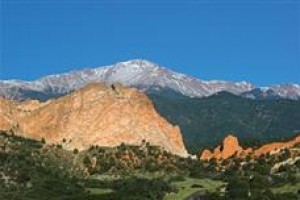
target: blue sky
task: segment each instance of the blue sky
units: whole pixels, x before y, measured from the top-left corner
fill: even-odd
[[[220,79],[236,81],[245,80],[261,86],[277,83],[300,83],[300,1],[296,0],[239,0],[235,1],[231,0],[214,1],[210,0],[155,1],[145,0],[120,1],[112,0],[97,1],[81,0],[48,1],[24,0],[2,0],[1,21],[1,66],[0,79],[19,79],[32,80],[48,74],[53,74],[86,67],[100,66],[136,58],[146,59],[180,72],[185,73],[203,79]]]

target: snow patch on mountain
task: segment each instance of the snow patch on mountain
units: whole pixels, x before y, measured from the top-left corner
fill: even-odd
[[[217,80],[206,81],[191,77],[184,74],[178,73],[154,63],[148,61],[146,60],[136,59],[124,62],[120,62],[113,65],[93,68],[86,68],[82,70],[73,71],[66,73],[55,75],[50,75],[34,81],[6,80],[0,81],[0,96],[22,99],[26,98],[26,93],[38,93],[42,95],[49,95],[53,94],[58,95],[67,93],[75,89],[80,88],[91,82],[103,82],[107,84],[120,83],[125,86],[136,87],[143,91],[147,91],[151,89],[156,88],[159,92],[159,88],[164,89],[169,89],[190,97],[204,97],[209,96],[218,92],[225,91],[238,95],[241,95],[247,92],[250,92],[255,89],[254,85],[245,81],[239,82],[232,82]],[[277,85],[269,87],[276,93],[285,98],[290,98],[294,99],[300,97],[300,89],[299,85],[293,84],[287,85]]]

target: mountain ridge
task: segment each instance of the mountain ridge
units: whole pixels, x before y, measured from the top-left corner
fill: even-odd
[[[185,74],[179,73],[149,61],[140,59],[131,60],[101,67],[91,68],[84,68],[81,70],[75,70],[60,74],[54,74],[42,77],[33,81],[9,80],[0,80],[0,96],[12,99],[17,99],[21,100],[35,98],[42,100],[46,100],[52,97],[63,95],[75,89],[83,87],[89,83],[96,82],[103,82],[107,84],[119,83],[125,86],[138,88],[142,91],[146,92],[150,89],[156,88],[157,92],[163,89],[170,89],[174,91],[190,97],[206,97],[221,91],[225,91],[248,98],[259,99],[269,95],[266,93],[264,88],[258,88],[253,84],[245,81],[237,82],[233,82],[221,80],[202,80]],[[276,97],[298,100],[300,97],[300,85],[296,84],[282,84],[269,86],[267,89],[273,91],[272,95]],[[261,95],[256,95],[257,90],[261,91]]]

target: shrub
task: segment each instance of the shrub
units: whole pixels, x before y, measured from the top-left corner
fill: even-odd
[[[79,150],[78,152],[78,149],[75,148],[73,151],[74,154],[78,154]]]

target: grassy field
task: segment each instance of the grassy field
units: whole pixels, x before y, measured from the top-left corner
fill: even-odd
[[[171,183],[178,188],[178,192],[176,193],[170,193],[166,195],[165,200],[182,200],[194,194],[194,193],[201,192],[205,193],[206,192],[211,192],[215,191],[220,188],[224,185],[224,182],[210,179],[195,179],[187,177],[185,177],[183,181],[175,181]],[[90,192],[95,199],[99,198],[100,197],[103,199],[108,199],[114,196],[114,190],[106,188],[86,188],[86,190]]]
[[[199,179],[185,178],[185,180],[180,182],[176,182],[174,183],[178,188],[179,189],[178,193],[174,194],[167,194],[166,199],[167,200],[182,200],[190,196],[195,193],[200,192],[212,192],[219,188],[221,188],[224,183],[225,182],[208,179]]]
[[[107,188],[86,188],[87,192],[88,191],[93,195],[106,195],[114,192],[114,190]]]

